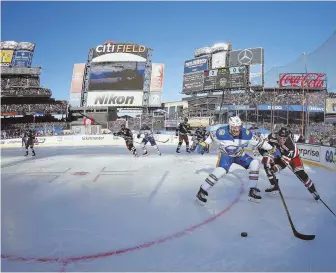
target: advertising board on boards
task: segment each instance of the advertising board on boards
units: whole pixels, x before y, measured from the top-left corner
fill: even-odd
[[[320,162],[321,147],[319,146],[306,145],[302,147],[299,147],[300,156],[301,158],[317,162]]]

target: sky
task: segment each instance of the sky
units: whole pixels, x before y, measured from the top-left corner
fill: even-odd
[[[312,52],[330,37],[336,29],[336,2],[1,2],[1,40],[27,41],[37,43],[33,59],[33,66],[42,66],[41,85],[51,89],[54,98],[69,100],[72,72],[74,63],[86,63],[89,48],[111,40],[117,42],[132,42],[145,45],[153,49],[152,62],[165,63],[165,73],[163,95],[163,102],[181,100],[183,67],[185,60],[193,58],[194,50],[201,47],[210,46],[217,42],[231,41],[233,49],[260,47],[265,48],[265,71],[275,66],[285,65],[295,60],[304,52]]]

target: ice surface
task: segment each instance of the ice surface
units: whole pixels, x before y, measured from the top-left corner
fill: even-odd
[[[37,157],[23,157],[24,152],[21,148],[2,149],[1,188],[1,214],[2,226],[1,237],[2,271],[205,271],[336,271],[336,218],[321,204],[316,202],[289,170],[283,171],[279,176],[282,189],[295,225],[299,232],[317,235],[314,241],[302,241],[293,236],[279,195],[264,196],[260,204],[247,202],[248,184],[246,170],[233,165],[232,172],[219,181],[209,193],[209,202],[203,207],[195,203],[195,196],[201,183],[213,169],[217,159],[217,154],[186,154],[183,147],[181,154],[175,154],[176,146],[161,146],[162,156],[158,156],[152,148],[148,147],[149,157],[134,158],[125,147],[106,147],[36,147]],[[324,200],[332,209],[336,210],[336,181],[334,173],[305,165],[307,170]],[[259,187],[262,191],[269,186],[264,171],[261,170]],[[240,236],[242,231],[249,233],[245,239]]]

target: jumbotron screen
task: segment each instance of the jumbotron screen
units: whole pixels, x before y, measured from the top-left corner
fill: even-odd
[[[102,62],[98,63],[92,63],[90,74],[89,85],[89,91],[98,91],[121,90],[143,90],[145,66],[145,62]]]

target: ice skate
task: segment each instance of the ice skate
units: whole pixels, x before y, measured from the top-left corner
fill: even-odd
[[[312,194],[313,198],[317,201],[321,198],[320,197],[315,188],[314,184],[312,184],[311,187],[308,188],[308,191]]]
[[[272,185],[271,187],[265,189],[265,193],[269,194],[273,194],[275,195],[279,193],[279,188],[277,184],[276,185]]]
[[[196,199],[197,203],[201,204],[199,205],[204,205],[207,201],[206,196],[208,196],[208,192],[204,190],[200,187],[200,188],[196,196]]]
[[[259,203],[262,198],[261,196],[256,193],[258,193],[261,191],[257,188],[253,187],[251,187],[249,191],[248,198],[249,201]]]

